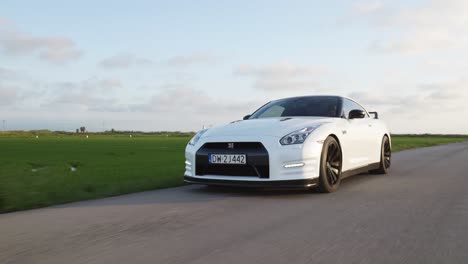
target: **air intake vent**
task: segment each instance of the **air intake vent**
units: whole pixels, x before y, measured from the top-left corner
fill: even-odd
[[[257,142],[223,142],[221,143],[205,143],[203,147],[201,148],[208,149],[240,149],[244,150],[253,149],[260,149],[264,150],[264,146],[261,143]],[[233,144],[233,148],[230,148],[230,144]]]

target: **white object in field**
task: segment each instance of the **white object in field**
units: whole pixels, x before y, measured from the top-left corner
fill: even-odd
[[[78,169],[77,168],[72,166],[70,169],[73,173],[74,172]]]
[[[132,138],[132,135],[130,133],[129,137]]]
[[[36,134],[36,139],[39,138],[38,134],[37,136]]]
[[[86,138],[89,138],[88,134],[87,136],[86,134]]]

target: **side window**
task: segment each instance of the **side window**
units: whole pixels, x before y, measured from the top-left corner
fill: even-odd
[[[352,101],[348,99],[343,99],[343,116],[346,118],[350,117],[349,116],[349,112],[356,109],[364,111],[366,113],[366,117],[369,117],[366,110],[361,106],[353,101]]]
[[[262,118],[276,117],[280,117],[281,116],[285,109],[283,106],[277,105],[273,105],[273,106],[269,108],[264,112],[261,115]]]

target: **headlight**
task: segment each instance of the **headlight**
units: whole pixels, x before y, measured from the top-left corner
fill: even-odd
[[[198,142],[201,137],[207,130],[208,129],[205,129],[200,131],[189,141],[189,145],[194,145]]]
[[[322,125],[323,124],[317,124],[317,125],[304,128],[293,132],[285,136],[280,140],[280,144],[283,145],[302,144],[313,131]]]

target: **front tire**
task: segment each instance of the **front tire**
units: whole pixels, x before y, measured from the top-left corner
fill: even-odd
[[[334,137],[329,136],[324,142],[321,156],[319,181],[318,190],[323,193],[331,193],[336,191],[339,187],[341,181],[342,163],[342,153],[340,145]]]
[[[384,136],[383,140],[382,138],[381,153],[380,164],[378,169],[371,171],[371,173],[378,174],[387,174],[391,165],[391,156],[392,154],[390,140],[388,136]]]

